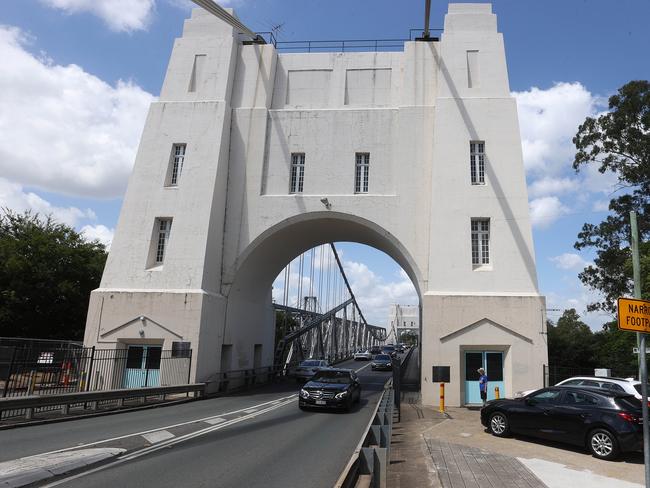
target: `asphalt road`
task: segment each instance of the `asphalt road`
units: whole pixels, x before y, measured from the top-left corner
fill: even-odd
[[[359,441],[374,409],[380,391],[390,373],[371,372],[367,362],[349,361],[338,366],[357,368],[362,384],[362,400],[351,413],[325,412],[303,412],[298,409],[296,397],[285,405],[279,403],[267,412],[226,427],[203,434],[127,462],[122,462],[62,483],[56,486],[75,487],[267,487],[332,487]],[[219,398],[155,409],[18,429],[0,431],[0,445],[12,447],[0,450],[0,461],[31,455],[140,432],[256,406],[298,392],[298,385],[276,385],[243,395]]]

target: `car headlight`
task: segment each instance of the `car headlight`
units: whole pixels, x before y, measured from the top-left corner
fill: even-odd
[[[301,398],[305,399],[309,398],[309,392],[307,390],[303,389],[301,389],[299,394]]]
[[[348,394],[347,390],[342,392],[335,395],[335,399],[341,399],[345,398]]]

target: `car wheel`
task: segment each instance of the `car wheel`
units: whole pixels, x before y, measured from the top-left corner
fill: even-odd
[[[356,401],[354,401],[358,404],[360,403],[361,393],[361,389],[359,389],[357,393]]]
[[[619,453],[618,445],[615,437],[610,431],[603,429],[596,429],[591,431],[588,437],[587,444],[589,449],[594,457],[601,459],[610,460],[615,459]]]
[[[490,418],[489,425],[489,429],[492,434],[498,437],[506,437],[509,433],[509,425],[507,417],[504,413],[500,412],[495,412]]]

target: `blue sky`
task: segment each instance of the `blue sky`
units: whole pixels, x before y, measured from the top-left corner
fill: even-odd
[[[0,12],[0,188],[0,206],[51,213],[94,238],[110,241],[148,106],[159,93],[174,38],[179,36],[191,5],[187,0],[3,0]],[[615,178],[588,170],[576,176],[571,168],[572,154],[571,138],[584,117],[604,111],[607,97],[630,79],[647,79],[650,74],[650,3],[646,0],[494,0],[492,4],[505,39],[511,89],[517,98],[530,197],[540,289],[547,297],[549,308],[576,307],[581,314],[594,295],[580,285],[577,274],[593,256],[575,251],[572,246],[583,223],[602,220]],[[424,0],[389,1],[385,0],[233,0],[221,4],[235,7],[238,16],[254,31],[267,31],[280,23],[279,40],[408,38],[410,28],[422,28]],[[368,304],[370,320],[382,325],[387,305],[394,302],[415,303],[415,296],[396,264],[381,254],[356,245],[345,244],[340,247],[361,299]],[[446,3],[433,1],[431,28],[442,27]],[[585,313],[584,318],[595,329],[609,318]]]

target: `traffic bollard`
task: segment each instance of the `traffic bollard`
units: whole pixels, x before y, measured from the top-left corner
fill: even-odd
[[[444,389],[445,391],[444,384],[445,383],[440,383],[440,395],[439,412],[444,413],[445,409],[445,403],[444,405],[445,396]]]
[[[495,392],[495,399],[497,399],[497,401],[500,397],[500,391],[498,385],[497,388],[496,386],[494,390]]]

